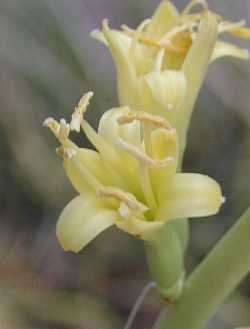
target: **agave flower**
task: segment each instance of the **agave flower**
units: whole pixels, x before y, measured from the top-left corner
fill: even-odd
[[[56,152],[62,157],[65,170],[71,182],[79,194],[64,208],[57,225],[57,235],[62,247],[66,250],[77,252],[86,245],[101,232],[114,224],[121,229],[139,238],[146,240],[150,239],[150,235],[157,230],[167,221],[186,217],[200,217],[215,214],[219,209],[223,201],[220,186],[212,179],[202,174],[176,173],[178,155],[179,149],[177,133],[165,118],[139,111],[132,111],[127,107],[121,107],[107,111],[101,118],[97,134],[84,118],[84,115],[92,93],[87,93],[83,97],[74,111],[70,124],[63,119],[59,122],[49,117],[44,124],[49,127],[61,143]],[[96,150],[80,148],[69,139],[70,130],[80,131],[80,127]]]
[[[194,0],[185,8],[183,12],[179,13],[173,4],[168,1],[163,1],[156,10],[151,19],[144,20],[136,30],[123,26],[121,31],[109,29],[107,20],[103,21],[102,31],[92,31],[92,36],[106,44],[110,51],[117,68],[118,92],[121,105],[127,105],[133,110],[143,109],[148,112],[163,116],[176,128],[180,137],[180,147],[182,152],[185,147],[185,137],[193,106],[206,73],[209,63],[223,56],[231,56],[246,59],[250,58],[247,51],[227,42],[218,40],[217,35],[227,32],[234,36],[241,38],[250,38],[250,30],[244,27],[245,22],[233,23],[225,21],[218,15],[209,11],[206,0]],[[193,7],[201,4],[202,10],[198,12],[192,13]]]

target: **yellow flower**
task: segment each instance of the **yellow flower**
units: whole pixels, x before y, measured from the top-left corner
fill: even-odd
[[[146,112],[132,111],[127,107],[121,107],[107,111],[101,118],[97,134],[83,117],[92,94],[87,92],[83,97],[74,111],[70,124],[63,119],[58,122],[51,118],[46,119],[44,124],[49,127],[61,143],[56,152],[62,157],[65,170],[69,178],[79,195],[70,202],[62,212],[57,225],[57,235],[62,247],[66,250],[77,252],[102,231],[114,224],[121,229],[139,238],[146,240],[150,239],[150,234],[161,227],[166,221],[186,217],[198,217],[212,215],[218,211],[223,201],[220,186],[212,179],[204,175],[183,173],[176,173],[179,148],[177,134],[166,119]],[[96,150],[80,148],[69,139],[70,130],[80,131],[80,127]]]
[[[103,21],[102,31],[93,31],[91,35],[106,44],[110,51],[116,66],[119,98],[121,105],[128,106],[133,110],[142,110],[167,118],[173,127],[177,129],[180,140],[181,154],[185,146],[186,133],[193,107],[210,62],[224,56],[232,56],[244,59],[249,59],[249,52],[230,43],[217,40],[218,35],[226,32],[240,38],[250,38],[250,30],[243,27],[246,22],[232,23],[225,21],[216,14],[209,11],[206,0],[194,0],[185,8],[183,12],[179,13],[173,4],[168,1],[163,1],[156,10],[152,18],[142,22],[136,30],[123,26],[121,31],[109,29],[107,20]],[[192,11],[195,5],[201,5],[202,10],[194,13]]]

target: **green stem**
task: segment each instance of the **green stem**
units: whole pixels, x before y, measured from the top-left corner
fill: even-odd
[[[250,270],[250,207],[239,220],[217,244],[210,253],[191,275],[187,281],[183,294],[177,302],[173,310],[168,313],[164,310],[161,315],[154,328],[157,329],[200,329],[204,327],[208,321],[214,314],[219,306],[225,299],[235,288],[247,274]]]
[[[166,223],[165,225],[151,235],[149,240],[145,242],[145,250],[149,271],[153,280],[154,280],[160,293],[164,298],[174,300],[181,294],[184,278],[183,249],[183,244],[180,240],[180,232],[170,223]],[[181,221],[185,224],[186,222]]]

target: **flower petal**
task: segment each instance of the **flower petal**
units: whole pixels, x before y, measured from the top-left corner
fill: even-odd
[[[174,160],[170,162],[168,166],[164,168],[151,169],[150,171],[152,179],[152,183],[155,191],[156,191],[163,181],[166,181],[168,176],[175,173],[177,168],[178,153],[179,149],[178,142],[178,138],[177,134],[175,130],[167,130],[162,128],[154,130],[151,134],[151,140],[152,146],[153,158],[160,159],[172,158]]]
[[[169,29],[176,23],[176,22],[179,17],[179,15],[178,11],[174,5],[171,2],[167,1],[162,1],[156,10],[152,17],[151,21],[146,30],[146,33],[150,36],[156,37],[156,38],[160,37],[170,30]]]
[[[116,212],[111,210],[106,207],[103,201],[90,194],[84,195],[86,196],[80,195],[73,199],[64,209],[57,223],[57,236],[62,248],[66,251],[78,252],[100,233],[112,225],[113,225],[118,216]]]
[[[136,79],[136,68],[131,61],[130,51],[132,42],[132,38],[128,36],[124,33],[120,31],[116,30],[110,29],[106,20],[104,20],[103,25],[102,32],[93,31],[92,36],[94,37],[107,45],[116,66],[117,79],[119,99],[121,105],[130,105],[127,100],[131,99],[136,97],[137,92],[135,87]]]
[[[186,99],[185,104],[183,108],[184,113],[180,117],[180,121],[178,127],[183,136],[181,136],[181,144],[185,144],[185,140],[186,130],[189,124],[191,113],[193,107],[206,73],[211,57],[215,44],[217,37],[217,21],[215,16],[211,13],[207,12],[203,17],[201,21],[201,26],[200,30],[197,35],[194,43],[188,53],[184,61],[182,68],[187,80],[187,88]]]
[[[87,121],[83,120],[82,124],[81,125],[84,132],[86,136],[93,146],[99,151],[101,159],[102,159],[109,164],[118,167],[122,162],[120,154],[116,151],[114,147],[107,142],[106,141],[102,136],[99,136],[97,132],[89,125]]]
[[[142,55],[145,55],[145,46],[143,46],[134,39],[119,31],[113,30],[110,29],[107,24],[103,24],[103,33],[108,43],[108,47],[111,53],[113,59],[116,65],[118,95],[120,104],[124,106],[129,106],[133,110],[145,110],[142,106],[142,101],[141,88],[138,84],[138,79],[137,74],[141,75],[145,70],[147,73],[152,66],[152,58],[148,54],[142,59]]]
[[[100,42],[107,46],[108,46],[107,40],[106,39],[102,31],[98,30],[93,30],[90,35],[95,39]]]
[[[218,183],[209,177],[201,174],[176,174],[162,185],[158,192],[160,203],[159,209],[155,219],[160,220],[179,219],[189,217],[201,217],[216,214],[219,210],[223,202],[223,198],[221,193],[221,189]]]
[[[186,95],[186,81],[184,73],[180,71],[167,70],[162,72],[153,72],[145,76],[146,81],[149,87],[155,102],[158,103],[157,107],[161,106],[163,109],[163,115],[168,117],[171,122],[171,116],[176,116],[175,111],[178,111],[180,107],[183,103]]]
[[[133,166],[128,166],[124,161],[124,154],[118,151],[114,146],[109,144],[103,137],[96,133],[92,127],[84,120],[82,123],[82,127],[87,137],[95,147],[100,153],[100,159],[106,163],[108,169],[109,167],[114,174],[115,174],[118,179],[120,175],[120,181],[126,181],[126,185],[128,185],[132,192],[136,194],[136,195],[140,194],[140,190],[135,182],[138,180],[136,168]],[[104,175],[106,175],[105,170],[104,168]],[[120,187],[124,188],[124,184]]]
[[[154,221],[148,221],[141,219],[139,219],[133,216],[126,219],[120,220],[116,223],[117,226],[124,231],[139,238],[143,240],[147,240],[147,239],[154,231],[159,229],[160,228],[161,228],[164,223],[159,221],[158,222]]]
[[[108,24],[105,20],[103,23],[103,29],[102,31],[105,38],[108,44],[109,49],[113,59],[116,64],[118,76],[120,73],[123,77],[123,78],[127,77],[130,79],[131,75],[132,77],[134,73],[132,65],[130,65],[129,55],[129,51],[131,46],[131,38],[122,32],[115,30],[109,28]]]
[[[243,49],[234,45],[233,44],[221,41],[217,41],[212,55],[211,61],[213,61],[217,59],[222,57],[229,56],[238,58],[243,59],[249,59],[249,53],[247,49]]]
[[[164,129],[162,128],[158,128],[151,133],[151,137],[153,156],[154,158],[163,159],[169,157],[177,158],[178,156],[178,136],[176,132],[177,131],[173,129],[171,130]],[[175,160],[175,164],[176,166],[176,162]]]
[[[129,113],[130,109],[127,107],[115,108],[105,112],[102,116],[98,128],[98,134],[104,138],[108,143],[113,144],[118,139],[116,138],[121,138],[127,142],[132,143],[138,146],[141,144],[140,139],[140,125],[138,121],[134,121],[128,124],[120,125],[117,121],[118,118]]]
[[[118,124],[117,120],[120,116],[125,115],[131,111],[127,106],[122,108],[118,108],[112,109],[104,113],[100,121],[98,129],[98,135],[106,141],[110,145],[112,145],[120,156],[121,160],[120,163],[115,166],[116,171],[117,171],[121,178],[125,178],[124,180],[127,186],[116,183],[116,186],[121,187],[126,190],[131,189],[136,195],[140,195],[138,175],[137,175],[139,166],[138,161],[128,153],[120,148],[117,144],[118,140],[121,139],[127,143],[131,143],[136,146],[140,148],[142,147],[141,139],[140,134],[140,125],[138,121],[134,121],[130,123],[123,125]]]
[[[78,148],[75,156],[71,159],[64,158],[64,168],[71,182],[74,187],[79,193],[83,193],[92,190],[99,184],[103,184],[112,185],[113,181],[109,175],[105,175],[106,170],[100,158],[100,155],[95,151],[82,148]]]

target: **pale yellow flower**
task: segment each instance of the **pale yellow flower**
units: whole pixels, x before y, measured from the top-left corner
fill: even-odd
[[[193,0],[180,14],[171,2],[163,1],[156,10],[152,18],[142,22],[136,30],[123,26],[121,31],[109,29],[107,20],[103,21],[102,31],[93,31],[92,35],[107,45],[116,64],[119,99],[122,106],[128,105],[132,110],[142,110],[167,118],[173,127],[177,129],[180,140],[181,154],[185,147],[186,133],[194,103],[196,99],[210,62],[224,56],[231,56],[245,59],[249,58],[248,51],[226,42],[218,40],[218,35],[226,32],[240,38],[250,38],[250,30],[244,27],[245,22],[233,23],[225,21],[216,14],[208,10],[208,6],[206,0]],[[194,13],[193,10],[196,5],[201,5],[202,10]]]
[[[121,229],[137,237],[145,240],[150,239],[150,234],[161,227],[167,221],[187,217],[199,217],[211,215],[217,213],[223,201],[220,186],[212,179],[207,176],[199,174],[176,173],[179,148],[177,132],[171,126],[167,120],[161,117],[140,111],[132,111],[127,107],[121,107],[107,111],[101,118],[97,134],[84,118],[85,111],[92,93],[88,93],[83,97],[73,113],[70,125],[62,118],[59,123],[52,118],[48,118],[44,124],[50,128],[62,145],[57,149],[57,153],[63,158],[63,165],[68,176],[79,195],[70,202],[62,212],[57,225],[57,235],[62,247],[66,250],[77,252],[87,244],[101,232],[114,224]],[[97,151],[80,148],[69,139],[70,130],[80,131],[80,127]]]

